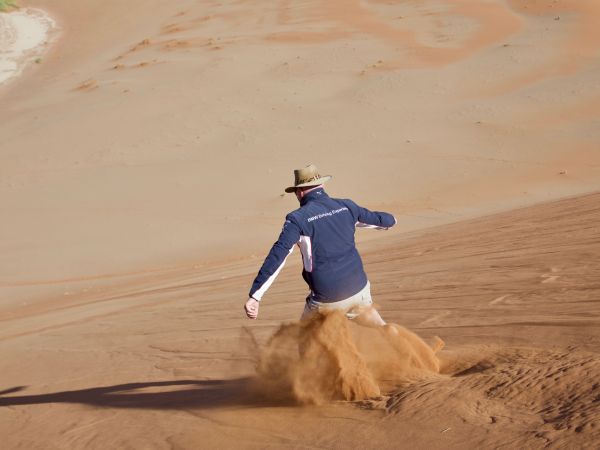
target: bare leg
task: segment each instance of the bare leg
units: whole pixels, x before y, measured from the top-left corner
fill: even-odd
[[[368,307],[366,308],[361,308],[360,312],[355,318],[356,323],[363,326],[372,327],[378,327],[385,326],[386,322],[382,318],[376,309],[372,307]]]
[[[300,319],[301,321],[310,320],[314,315],[318,313],[318,310],[309,308],[308,302],[306,303],[305,304],[304,309]]]

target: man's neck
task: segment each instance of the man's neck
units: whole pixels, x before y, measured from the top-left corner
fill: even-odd
[[[326,195],[322,185],[316,187],[306,191],[304,191],[302,198],[300,201],[300,204],[303,205],[307,203],[309,201],[323,195]]]

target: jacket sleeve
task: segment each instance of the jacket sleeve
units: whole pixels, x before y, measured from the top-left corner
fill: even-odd
[[[346,199],[344,202],[352,212],[356,220],[356,226],[363,228],[372,228],[380,230],[386,230],[394,226],[397,222],[394,216],[385,212],[371,211],[358,205],[351,200]]]
[[[301,229],[289,214],[286,218],[282,231],[277,241],[272,247],[256,277],[249,292],[249,296],[260,301],[262,297],[269,288],[283,267],[288,256],[293,251],[294,245],[298,243],[300,236]]]

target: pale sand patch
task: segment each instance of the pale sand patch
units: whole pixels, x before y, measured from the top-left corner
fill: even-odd
[[[40,9],[27,8],[16,11],[0,13],[0,84],[4,83],[20,74],[26,66],[41,56],[46,50],[54,32],[57,28],[56,22],[45,12]]]

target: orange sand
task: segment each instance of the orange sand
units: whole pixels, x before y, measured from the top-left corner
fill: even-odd
[[[0,433],[7,448],[263,448],[267,447],[386,448],[575,448],[599,446],[598,357],[599,209],[600,161],[599,6],[588,0],[509,1],[499,0],[206,2],[22,0],[24,6],[46,9],[61,29],[60,41],[18,78],[0,86],[0,357]],[[298,274],[301,264],[293,258],[264,300],[258,322],[245,320],[241,307],[252,279],[295,199],[280,196],[296,168],[311,162],[333,176],[327,192],[396,214],[398,227],[386,233],[357,233],[381,316],[430,342],[438,334],[446,343],[435,376],[401,377],[411,354],[370,330],[335,327],[354,371],[341,371],[326,346],[312,347],[323,329],[314,330],[306,347],[327,362],[321,391],[287,377],[288,396],[256,395],[256,371],[275,331],[298,319],[306,289]]]

